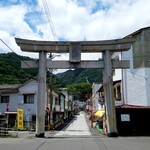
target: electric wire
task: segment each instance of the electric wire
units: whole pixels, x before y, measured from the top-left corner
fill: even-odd
[[[126,69],[124,70],[126,71],[137,76],[145,79],[146,80],[150,77],[143,76],[135,73]]]
[[[51,13],[50,11],[46,0],[42,0],[42,2],[44,9],[45,13],[47,17],[50,28],[54,39],[55,41],[57,38],[57,36],[54,25],[52,18]]]
[[[52,18],[51,12],[50,11],[46,0],[42,0],[43,7],[48,20],[48,24],[49,24],[53,37],[53,38],[56,42],[57,36],[54,24]],[[50,57],[54,54],[50,53],[49,56],[50,60],[52,58]]]
[[[122,69],[125,70],[127,72],[128,72],[137,76],[145,79],[145,80],[149,79],[149,77],[143,76],[133,72],[128,69]],[[128,59],[132,58],[131,59],[142,57],[142,58],[147,57],[149,57],[149,55],[141,55],[141,56],[127,57],[123,57],[123,60],[128,58]],[[139,62],[139,61],[138,60],[138,62]]]
[[[10,51],[14,53],[18,56],[18,54],[5,42],[1,39],[0,39],[3,44],[10,50],[12,50]],[[18,58],[22,61],[31,69],[30,65],[26,63],[26,62],[22,60],[18,57]]]

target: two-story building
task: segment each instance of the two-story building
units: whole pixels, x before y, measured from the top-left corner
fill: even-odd
[[[116,69],[112,71],[113,79],[114,98],[116,109],[117,125],[118,133],[121,135],[150,135],[150,123],[147,122],[148,116],[150,112],[150,93],[149,95],[150,87],[150,27],[146,27],[139,30],[123,38],[131,38],[131,37],[135,39],[135,42],[134,42],[129,50],[124,52],[118,52],[112,53],[112,59],[119,60],[129,60],[130,62],[130,67],[127,69]],[[97,101],[104,97],[103,90],[103,86],[100,86],[99,90],[95,89],[99,92],[99,98],[97,98]],[[93,83],[93,92],[95,87],[96,89],[96,84],[94,85]],[[99,102],[98,106],[101,103]]]
[[[0,113],[3,114],[3,113],[9,115],[9,123],[11,127],[15,126],[15,122],[17,113],[17,109],[23,109],[24,111],[24,120],[26,125],[27,121],[29,125],[29,122],[34,122],[35,120],[36,112],[36,108],[37,90],[37,81],[35,80],[29,80],[29,81],[21,85],[0,85]]]
[[[15,126],[15,122],[17,114],[17,110],[19,109],[23,109],[24,113],[24,118],[25,126],[27,127],[31,127],[31,125],[35,124],[36,118],[36,108],[37,104],[38,88],[38,84],[37,80],[32,79],[21,85],[16,84],[10,85],[0,85],[0,114],[4,114],[9,115],[9,124],[11,127]],[[68,109],[68,104],[65,105],[65,101],[68,101],[63,93],[59,92],[56,92],[47,88],[45,95],[46,94],[47,95],[47,99],[46,103],[45,108],[47,107],[49,109],[50,113],[48,121],[54,127],[58,126],[64,119],[68,119],[66,118],[69,116],[65,115],[65,109],[69,110]]]

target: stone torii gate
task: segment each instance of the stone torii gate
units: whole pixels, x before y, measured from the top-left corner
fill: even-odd
[[[109,137],[114,137],[118,136],[116,124],[116,120],[115,105],[113,98],[113,94],[112,73],[112,69],[120,68],[122,69],[129,68],[129,61],[126,60],[118,61],[111,60],[111,53],[114,52],[126,51],[130,49],[132,43],[136,40],[132,38],[122,39],[111,40],[99,41],[79,41],[71,42],[45,41],[38,41],[22,39],[15,38],[16,42],[20,47],[22,51],[29,52],[34,52],[39,53],[39,61],[26,61],[22,62],[22,68],[39,68],[38,83],[38,95],[36,111],[36,137],[44,137],[45,131],[45,112],[46,90],[46,68],[57,69],[83,68],[103,68],[103,83],[105,96],[106,110],[106,116],[108,121],[107,124],[107,131]],[[69,53],[69,61],[54,61],[46,58],[47,53]],[[103,58],[100,60],[81,61],[81,53],[102,53]]]

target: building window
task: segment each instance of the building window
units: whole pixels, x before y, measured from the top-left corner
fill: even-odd
[[[25,94],[24,97],[24,103],[27,104],[34,103],[34,94]]]
[[[9,96],[1,96],[1,103],[9,103]]]

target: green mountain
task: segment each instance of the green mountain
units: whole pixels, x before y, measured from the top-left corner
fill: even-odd
[[[37,76],[38,70],[36,69],[22,69],[21,66],[21,61],[24,60],[33,60],[29,57],[21,56],[14,53],[8,53],[6,54],[0,54],[0,84],[19,84],[23,83],[32,78]]]
[[[100,69],[76,69],[74,70],[69,70],[63,73],[61,73],[57,74],[57,78],[58,76],[63,82],[65,86],[67,86],[73,83],[87,82],[91,83],[96,82],[102,82],[102,70]]]
[[[28,68],[30,69],[22,69],[21,66],[21,61],[26,60],[33,60],[32,58],[18,55],[14,53],[9,53],[5,54],[0,54],[0,84],[21,84],[27,81],[32,78],[33,78],[37,79],[38,71],[38,69]],[[95,82],[101,82],[102,80],[102,73],[101,69],[77,69],[73,70],[69,70],[63,73],[61,73],[54,75],[47,71],[47,81],[48,85],[54,87],[52,88],[66,87],[71,84],[73,83],[88,82],[92,83]]]

